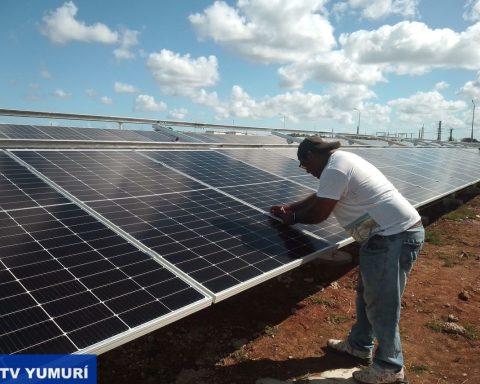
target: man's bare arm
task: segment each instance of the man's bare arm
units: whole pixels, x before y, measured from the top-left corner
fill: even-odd
[[[315,193],[306,198],[297,202],[289,204],[272,206],[270,211],[273,215],[282,219],[285,224],[290,225],[296,223],[314,224],[326,220],[335,206],[337,200],[317,197]]]

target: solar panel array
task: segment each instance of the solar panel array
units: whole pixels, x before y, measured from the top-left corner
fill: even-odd
[[[188,132],[180,133],[176,137],[173,129],[170,135],[159,131],[149,130],[145,130],[86,128],[59,126],[26,125],[10,124],[0,124],[0,138],[7,139],[64,140],[99,141],[107,141],[120,142],[124,141],[135,142],[174,142],[178,141],[187,142],[234,144],[258,145],[273,144],[286,144],[286,140],[282,138],[272,135],[217,134]]]
[[[287,255],[306,256],[313,251],[303,254],[290,243],[281,247],[284,251],[278,253],[277,258],[264,249],[271,250],[271,240],[288,230],[275,221],[270,222],[264,213],[213,189],[223,186],[242,185],[263,182],[267,179],[281,181],[278,177],[234,160],[212,151],[158,151],[152,152],[109,151],[13,151],[17,156],[76,198],[85,203],[121,229],[213,292],[216,300],[229,295],[229,289],[267,271],[265,267],[251,266],[259,262],[270,264],[273,270],[287,263],[281,257]],[[326,242],[297,234],[307,241],[316,244],[316,251],[331,246]],[[231,228],[221,226],[227,221],[237,228],[240,239],[232,240],[233,234],[228,232]],[[175,163],[174,170],[155,161],[167,158],[169,164]],[[257,239],[261,227],[266,236]],[[260,240],[252,243],[241,239],[253,239]],[[228,247],[219,240],[228,240]],[[232,172],[231,166],[236,166],[236,171]],[[193,263],[183,263],[195,258]],[[188,168],[188,175],[183,173]]]
[[[170,142],[175,141],[169,136],[155,131],[133,130],[102,129],[98,128],[84,128],[57,126],[16,125],[14,124],[0,124],[0,138],[7,139],[18,139],[41,140],[70,140],[93,141],[109,141],[120,142],[124,141],[143,142]]]
[[[172,315],[179,316],[193,305],[202,308],[211,301],[198,290],[157,262],[150,256],[130,243],[89,213],[72,203],[52,188],[2,152],[0,156],[0,174],[2,178],[0,224],[0,353],[69,353],[99,348],[98,344],[112,338],[128,338],[130,334],[151,321],[159,322]]]
[[[5,353],[60,353],[98,351],[117,340],[127,339],[151,321],[160,327],[169,316],[181,317],[185,311],[202,308],[213,300],[225,298],[297,264],[332,245],[268,218],[264,213],[133,151],[12,151],[17,157],[53,182],[78,204],[73,204],[3,152],[1,174],[13,187],[28,175],[43,191],[51,193],[50,200],[29,197],[29,203],[11,207],[9,197],[20,191],[2,190],[1,249],[0,352]],[[91,216],[94,209],[100,216]]]
[[[182,137],[191,137],[193,142],[216,143],[243,144],[253,144],[257,145],[274,144],[286,144],[286,140],[277,136],[271,135],[255,135],[249,134],[245,135],[241,134],[221,134],[203,133],[185,132]]]
[[[295,149],[242,148],[211,150],[14,150],[0,154],[0,353],[44,353],[101,352],[237,293],[329,251],[349,238],[333,217],[318,226],[306,225],[285,226],[265,214],[272,204],[295,201],[315,192],[318,181],[298,167]],[[432,148],[349,148],[377,166],[411,202],[418,206],[480,180],[478,151]],[[41,134],[59,137],[69,130],[56,127],[36,127]],[[103,139],[117,132],[91,130],[91,138]],[[28,129],[17,135],[36,137],[37,132]],[[127,140],[142,133],[130,131],[122,137]],[[82,135],[86,129],[71,129],[68,134]],[[0,135],[8,136],[9,129],[0,129]]]

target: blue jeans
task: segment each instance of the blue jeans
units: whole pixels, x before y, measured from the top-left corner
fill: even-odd
[[[375,235],[360,247],[359,271],[356,302],[357,320],[351,330],[348,340],[351,346],[355,349],[363,351],[373,351],[375,337],[378,344],[373,359],[373,363],[384,369],[398,371],[403,367],[403,357],[399,329],[401,298],[403,294],[408,276],[423,244],[425,235],[423,227],[416,227],[394,235],[386,236]]]

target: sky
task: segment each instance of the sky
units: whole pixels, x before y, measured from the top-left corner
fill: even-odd
[[[480,0],[240,0],[236,1],[186,0],[179,1],[131,0],[0,0],[0,108],[69,113],[132,117],[205,123],[350,133],[375,134],[382,132],[417,137],[423,125],[426,138],[435,139],[440,120],[443,140],[451,131],[455,139],[470,137],[475,104],[478,108],[478,119],[474,126],[474,137],[480,140]],[[0,116],[0,122],[30,123],[27,120]]]

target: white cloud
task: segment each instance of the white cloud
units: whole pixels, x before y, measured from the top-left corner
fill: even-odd
[[[40,76],[45,79],[47,79],[47,80],[52,78],[51,74],[50,73],[47,69],[43,68],[40,71]]]
[[[71,95],[63,90],[64,89],[57,88],[53,93],[54,96],[61,98],[65,98]]]
[[[138,93],[139,91],[135,86],[119,82],[115,82],[114,85],[114,91],[117,93]]]
[[[439,81],[441,82],[436,83],[434,89],[435,90],[439,91],[447,89],[449,86],[449,84],[448,83],[444,81]]]
[[[209,87],[215,85],[219,79],[217,58],[214,56],[204,57],[200,57],[196,59],[191,58],[189,54],[183,55],[164,49],[158,53],[151,53],[147,61],[147,66],[150,70],[161,91],[164,93],[176,95],[191,95],[197,89],[203,87]]]
[[[127,60],[135,58],[135,53],[131,52],[130,48],[138,44],[138,38],[139,32],[134,30],[130,30],[126,29],[128,30],[123,31],[121,40],[120,47],[113,51],[114,55],[117,60]]]
[[[190,15],[189,19],[201,39],[210,38],[234,53],[255,61],[265,63],[284,63],[300,61],[316,53],[327,52],[335,46],[335,39],[333,33],[333,28],[326,17],[325,5],[328,0],[239,0],[235,9],[223,1],[217,1],[200,13]]]
[[[471,26],[463,32],[459,33],[447,28],[441,29],[431,29],[423,23],[404,21],[392,26],[385,25],[376,30],[370,31],[361,30],[350,34],[341,34],[340,39],[346,54],[350,59],[363,64],[380,64],[384,66],[384,70],[401,74],[421,74],[434,68],[453,68],[476,69],[480,68],[480,23]]]
[[[188,113],[188,110],[184,108],[180,108],[176,109],[173,109],[169,111],[168,115],[173,118],[181,120],[185,118]]]
[[[476,80],[466,82],[461,88],[458,93],[464,96],[468,99],[472,99],[477,101],[480,107],[480,71],[479,73],[478,71]]]
[[[279,116],[285,116],[286,120],[291,122],[306,121],[318,121],[322,119],[331,119],[338,122],[352,124],[356,116],[352,111],[359,105],[369,111],[364,114],[369,117],[370,124],[383,124],[389,121],[390,107],[374,104],[368,101],[376,96],[364,85],[341,84],[332,86],[325,94],[306,93],[297,91],[285,93],[270,97],[266,97],[260,100],[253,98],[238,85],[232,87],[230,98],[225,102],[221,102],[216,98],[211,98],[211,107],[215,110],[217,119],[222,119],[233,117],[256,120],[275,118]]]
[[[463,17],[465,20],[475,22],[480,21],[480,0],[468,0],[464,7],[465,9],[464,14],[463,12]]]
[[[451,126],[458,125],[460,121],[456,115],[466,110],[466,102],[458,100],[447,100],[436,90],[428,92],[418,92],[407,98],[400,98],[391,101],[387,104],[395,109],[397,115],[400,122],[402,122],[419,125],[429,122],[437,122],[441,120]]]
[[[136,97],[134,109],[137,112],[163,112],[167,110],[167,105],[163,102],[157,102],[153,96],[143,94]]]
[[[281,86],[289,88],[302,88],[305,81],[312,79],[319,82],[346,83],[352,83],[373,85],[379,81],[385,81],[379,65],[373,64],[362,65],[354,62],[344,55],[342,51],[330,52],[307,60],[282,67],[278,70]]]
[[[85,92],[89,97],[94,98],[98,95],[97,94],[96,90],[89,88],[91,89],[86,89]]]
[[[41,33],[47,37],[52,43],[59,44],[64,44],[72,41],[91,42],[110,44],[116,43],[118,39],[118,33],[110,30],[105,24],[97,23],[89,26],[82,22],[75,19],[78,9],[72,1],[65,2],[62,6],[51,12],[43,18],[43,24],[41,27]]]
[[[374,20],[385,18],[394,15],[405,17],[414,17],[418,15],[418,10],[419,0],[347,0],[349,1],[338,2],[334,4],[333,9],[334,13],[339,16],[350,11],[358,11],[363,18]]]
[[[113,100],[109,97],[105,96],[102,96],[100,99],[101,103],[106,105],[110,105],[113,104]]]

